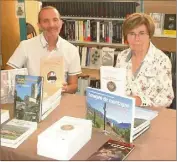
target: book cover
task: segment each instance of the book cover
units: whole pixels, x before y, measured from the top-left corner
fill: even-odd
[[[15,82],[15,77],[17,74],[22,75],[28,75],[28,73],[27,68],[20,68],[22,69],[17,69],[5,70],[1,70],[1,84],[0,82],[1,86],[1,104],[12,103],[14,103],[14,98]]]
[[[176,36],[176,14],[165,14],[164,25],[164,29],[163,34],[165,35]]]
[[[101,85],[101,89],[107,92],[113,93],[116,94],[125,95],[125,91],[126,75],[126,69],[122,68],[117,68],[110,66],[101,66],[100,71],[100,77]]]
[[[161,35],[163,30],[164,20],[164,13],[150,13],[150,15],[152,18],[154,22],[155,26],[155,30],[154,34],[157,35]]]
[[[95,47],[94,47],[90,49],[90,68],[96,69],[100,69],[99,68],[101,65],[101,53],[100,49],[99,49]]]
[[[91,161],[104,160],[117,161],[121,161],[125,159],[134,148],[134,145],[125,143],[123,142],[121,142],[114,140],[109,139],[104,145],[99,148],[97,152],[96,152],[87,159]]]
[[[102,66],[113,66],[114,60],[114,49],[112,48],[107,47],[103,47],[101,51],[101,55],[102,59],[101,58]]]
[[[104,132],[111,137],[116,137],[117,140],[120,141],[128,143],[132,143],[133,132],[134,122],[135,102],[133,98],[125,97],[105,92],[105,91],[88,87],[86,90],[86,97],[87,113],[86,115],[87,119],[91,119],[93,123],[93,127],[97,128],[98,131],[103,132]]]
[[[37,129],[37,124],[36,122],[24,121],[25,120],[12,119],[12,120],[8,122],[1,127],[1,146],[12,147],[12,148],[16,148],[26,139]]]
[[[62,85],[65,81],[64,63],[64,59],[63,56],[51,55],[53,56],[49,56],[43,57],[41,58],[40,69],[40,75],[44,77],[43,95],[43,100],[45,100],[51,96],[52,96],[58,91],[62,88]]]
[[[41,119],[41,112],[42,94],[43,78],[40,76],[21,75],[16,75],[15,81],[16,79],[15,88],[15,95],[14,99],[15,107],[15,118],[22,120],[37,122],[39,122]]]

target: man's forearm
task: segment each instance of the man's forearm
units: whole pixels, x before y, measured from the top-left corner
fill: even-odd
[[[14,68],[6,64],[5,69],[6,70],[14,69]]]

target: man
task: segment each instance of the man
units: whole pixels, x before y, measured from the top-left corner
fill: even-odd
[[[60,15],[56,8],[55,8],[51,6],[47,6],[47,7],[42,8],[38,15],[38,26],[39,28],[42,32],[42,34],[28,40],[26,40],[22,41],[13,54],[7,63],[6,69],[18,68],[27,67],[29,75],[40,75],[40,58],[43,56],[62,55],[64,56],[65,64],[65,73],[68,74],[67,83],[63,83],[62,92],[72,93],[76,92],[78,79],[77,74],[81,74],[80,59],[78,49],[73,45],[59,36],[60,31],[62,26],[62,20],[60,19]]]

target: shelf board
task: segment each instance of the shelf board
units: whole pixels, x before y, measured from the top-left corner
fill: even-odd
[[[80,67],[83,69],[90,69],[95,70],[99,70],[101,68],[96,68],[85,66]]]
[[[156,34],[152,37],[156,37],[167,38],[176,38],[176,36],[166,35],[156,35]]]
[[[108,43],[98,42],[100,43],[96,42],[88,42],[84,41],[86,42],[80,41],[68,41],[71,43],[77,45],[85,46],[89,45],[96,46],[107,46],[116,48],[120,47],[118,48],[122,47],[120,48],[126,48],[129,46],[125,44],[115,43]]]
[[[112,18],[98,17],[82,17],[68,16],[61,16],[61,19],[66,19],[81,20],[100,20],[104,21],[102,20],[107,21],[123,21],[126,19],[124,18]]]

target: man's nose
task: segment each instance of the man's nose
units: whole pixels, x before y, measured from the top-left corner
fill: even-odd
[[[53,21],[49,21],[49,26],[52,27],[54,26],[54,22]]]

